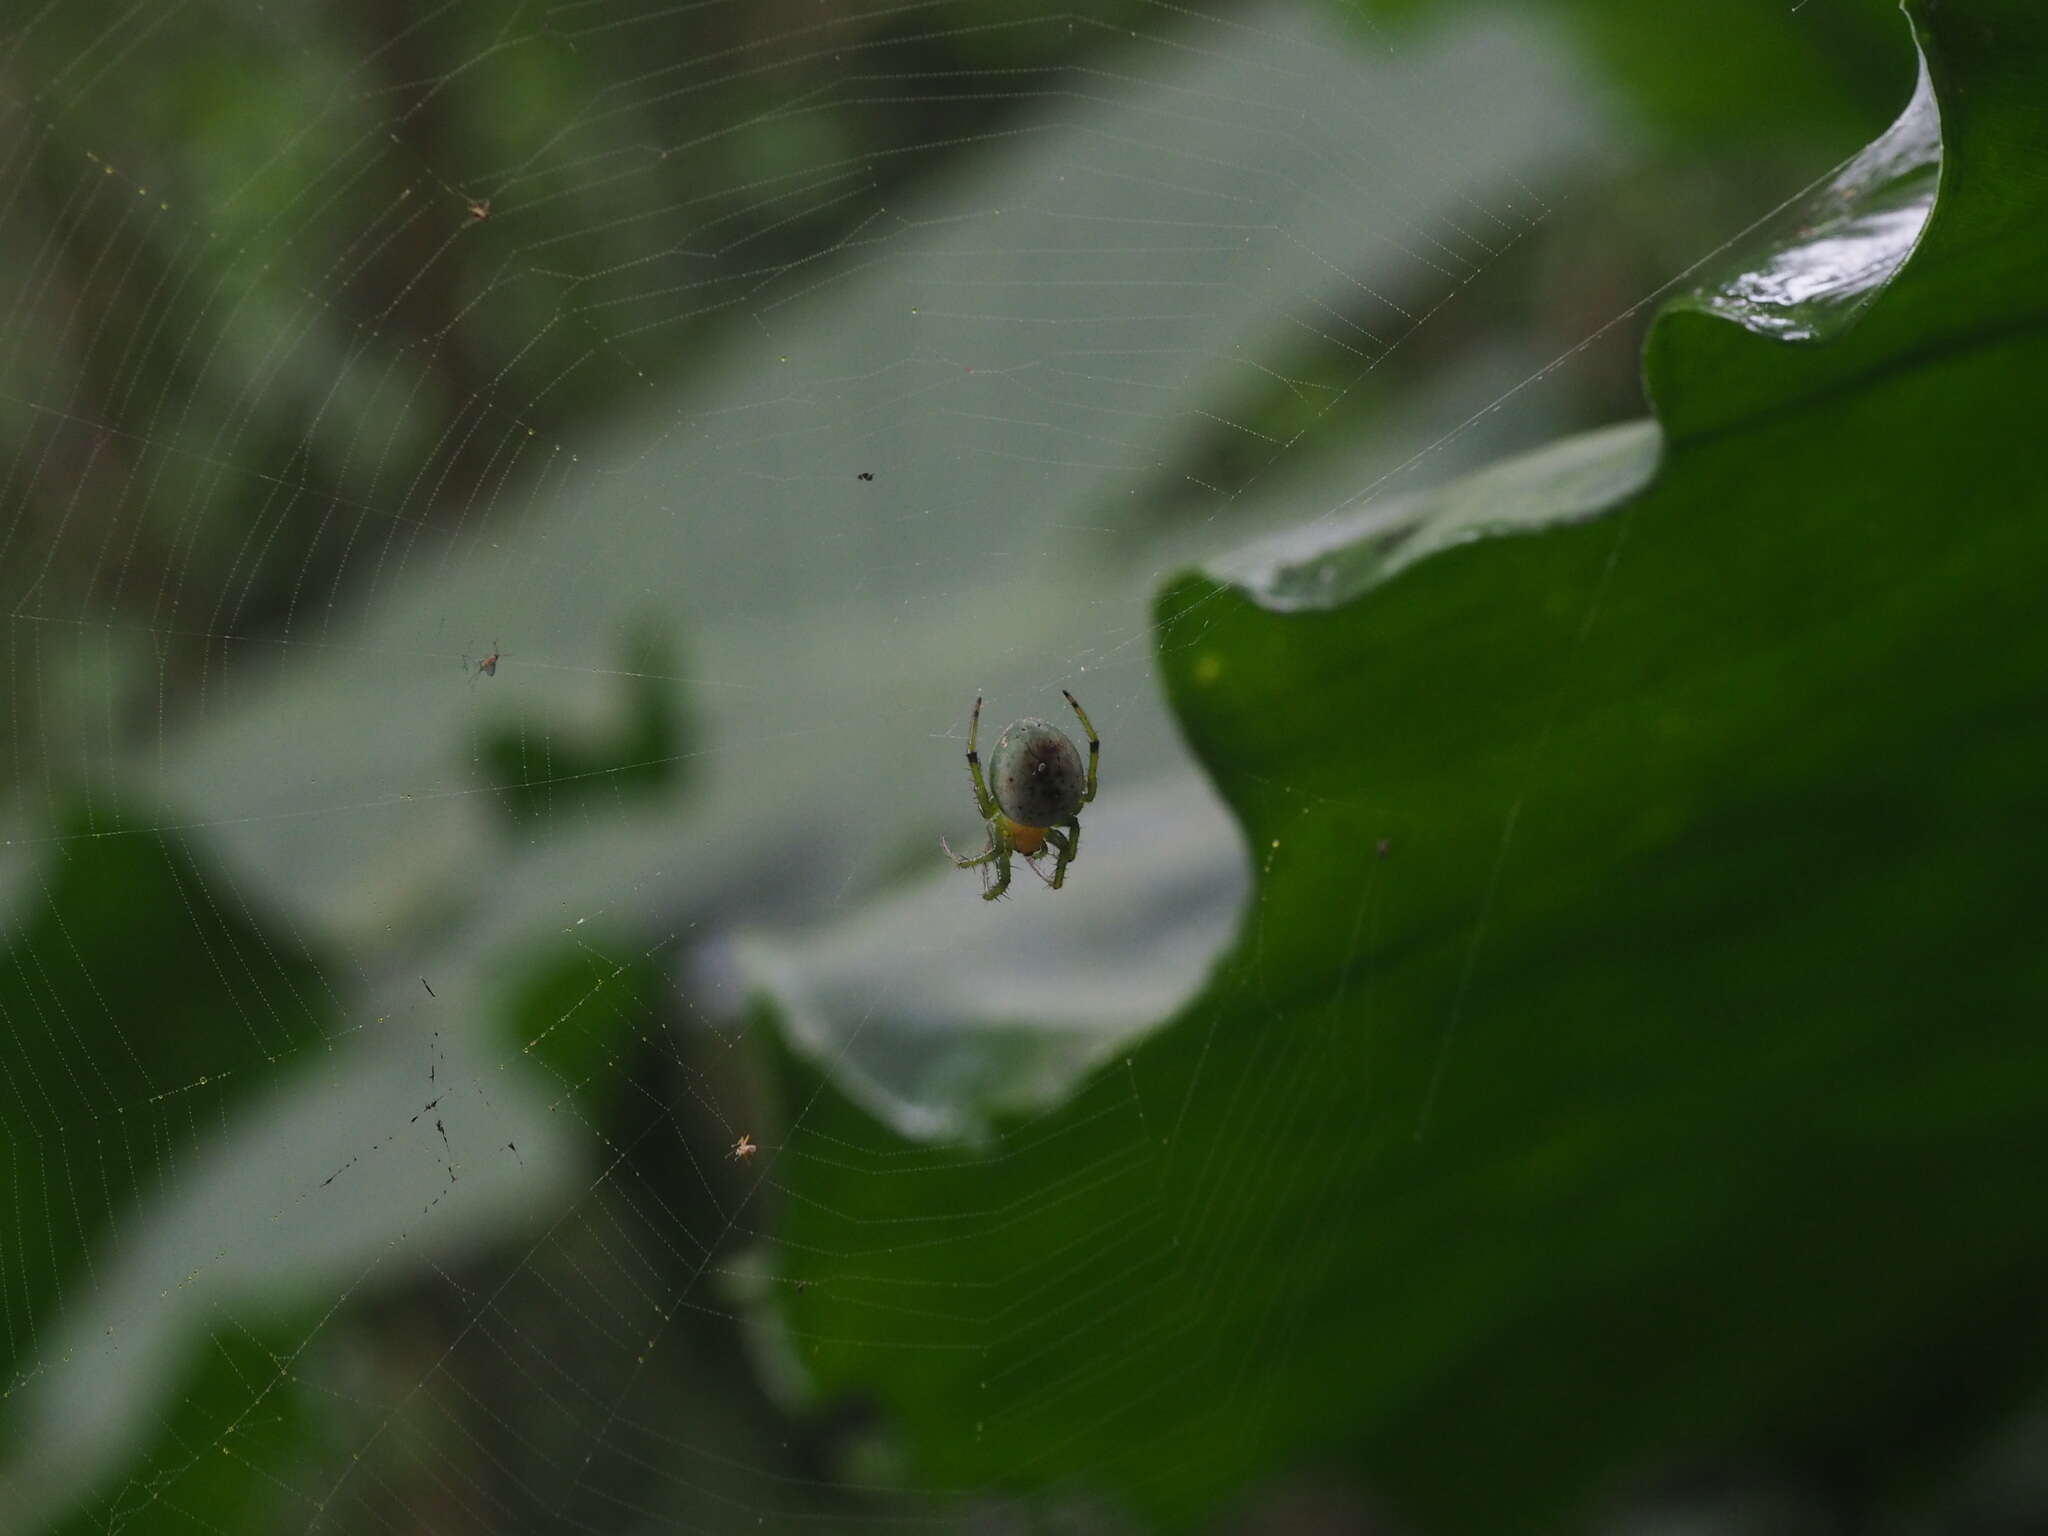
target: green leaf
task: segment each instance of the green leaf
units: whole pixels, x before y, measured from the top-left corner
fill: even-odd
[[[64,836],[30,852],[20,920],[9,914],[0,966],[0,1083],[5,1085],[0,1175],[13,1196],[0,1209],[0,1309],[8,1321],[0,1384],[0,1440],[33,1451],[0,1474],[0,1502],[31,1528],[69,1508],[80,1530],[171,1497],[221,1531],[273,1529],[276,1462],[305,1446],[310,1422],[280,1363],[294,1333],[267,1314],[200,1338],[183,1334],[171,1304],[161,1325],[122,1330],[96,1322],[121,1310],[108,1288],[126,1244],[147,1243],[148,1210],[167,1173],[207,1164],[281,1071],[300,1071],[330,1048],[336,1025],[318,961],[294,932],[252,916],[230,880],[191,851],[178,831],[135,831],[132,811],[105,802],[66,821]],[[36,1411],[37,1396],[78,1392],[72,1346],[90,1319],[93,1344],[127,1351],[128,1401],[69,1397],[73,1415]],[[80,1503],[99,1441],[135,1447],[143,1465]],[[181,1391],[168,1403],[154,1400],[169,1353],[186,1350]]]
[[[191,1339],[177,1377],[177,1390],[148,1416],[154,1434],[126,1476],[52,1526],[52,1536],[80,1536],[112,1529],[190,1526],[215,1532],[258,1533],[288,1528],[303,1521],[307,1505],[293,1489],[319,1474],[309,1466],[310,1453],[319,1446],[323,1404],[301,1391],[293,1371],[300,1342],[318,1327],[317,1313],[240,1322]]]
[[[1667,310],[1646,350],[1663,443],[1635,428],[1574,442],[1167,587],[1158,600],[1160,658],[1184,731],[1243,825],[1260,867],[1248,930],[1203,999],[1053,1115],[1016,1124],[988,1151],[908,1150],[807,1077],[791,1090],[809,1109],[779,1171],[794,1191],[784,1239],[808,1285],[791,1303],[795,1337],[827,1387],[875,1391],[901,1415],[930,1482],[1092,1485],[1164,1521],[1197,1516],[1259,1476],[1335,1459],[1425,1530],[1542,1530],[1658,1477],[1733,1462],[1802,1479],[1851,1517],[1929,1492],[2023,1394],[2042,1389],[2048,1284],[2048,1055],[2038,816],[2048,757],[2041,595],[2048,570],[2048,498],[2038,466],[2048,318],[2048,12],[2025,0],[1913,8],[1932,91],[1764,251]],[[1804,274],[1817,291],[1773,292],[1767,274]],[[1922,224],[1939,123],[1940,190]]]

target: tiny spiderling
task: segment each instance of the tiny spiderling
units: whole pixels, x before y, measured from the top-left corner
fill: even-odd
[[[491,652],[480,660],[474,663],[470,678],[472,685],[480,677],[494,677],[499,663],[503,656],[498,642],[494,640]],[[465,667],[471,665],[465,656]]]

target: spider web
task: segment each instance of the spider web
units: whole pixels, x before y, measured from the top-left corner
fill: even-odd
[[[1145,1184],[1200,1166],[1118,1057],[1195,994],[1226,947],[1263,939],[1249,852],[1181,745],[1154,678],[1152,592],[1189,560],[1632,408],[1634,273],[1544,314],[1516,308],[1600,228],[1568,199],[1625,163],[1624,137],[1561,33],[1499,14],[1398,33],[1334,7],[614,5],[220,9],[147,0],[127,8],[45,6],[0,39],[0,593],[7,611],[5,1092],[12,1210],[1,1247],[9,1529],[660,1530],[1044,1518],[1119,1529],[1093,1490],[1037,1495],[914,1471],[910,1432],[871,1401],[817,1396],[811,1356],[897,1348],[904,1316],[940,1335],[1067,1337],[1070,1301],[1039,1272],[936,1277],[862,1337],[807,1339],[785,1309],[812,1270],[858,1259],[779,1246],[777,1213],[821,1163],[882,1185],[911,1237],[1005,1222],[976,1169],[1113,1167]],[[1104,735],[1103,788],[1066,889],[986,908],[937,850],[975,835],[961,755],[968,711],[1058,717],[1071,686]],[[1175,1233],[1142,1201],[1124,1233],[1077,1232],[1060,1273],[1167,1262]],[[789,1051],[874,1119],[866,1142],[776,1092]],[[1284,1122],[1291,1057],[1232,1112]],[[1709,227],[1718,241],[1826,164],[1823,156]],[[1042,1114],[1080,1092],[1086,1148],[1049,1143]],[[938,1182],[883,1132],[969,1152]],[[991,1382],[988,1434],[1045,1382]],[[1561,350],[1598,335],[1563,379],[1521,388]]]

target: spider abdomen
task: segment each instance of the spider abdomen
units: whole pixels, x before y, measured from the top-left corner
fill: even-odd
[[[1083,804],[1086,777],[1081,756],[1073,742],[1047,720],[1028,718],[1014,722],[1004,730],[990,753],[988,765],[990,788],[1003,812],[1016,824],[1033,828],[1051,827],[1074,816]]]

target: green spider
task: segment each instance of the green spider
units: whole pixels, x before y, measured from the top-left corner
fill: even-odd
[[[1032,718],[1016,721],[1003,731],[991,752],[988,776],[995,786],[992,794],[976,750],[982,699],[978,697],[973,711],[966,755],[978,810],[984,819],[988,843],[980,855],[959,858],[942,840],[942,846],[958,868],[995,865],[997,879],[982,894],[985,901],[1000,898],[1011,884],[1013,852],[1035,861],[1050,845],[1059,855],[1048,885],[1057,890],[1078,851],[1080,832],[1078,810],[1096,798],[1100,742],[1088,717],[1071,692],[1061,690],[1089,737],[1089,755],[1084,784],[1079,752],[1072,740],[1048,721]]]

